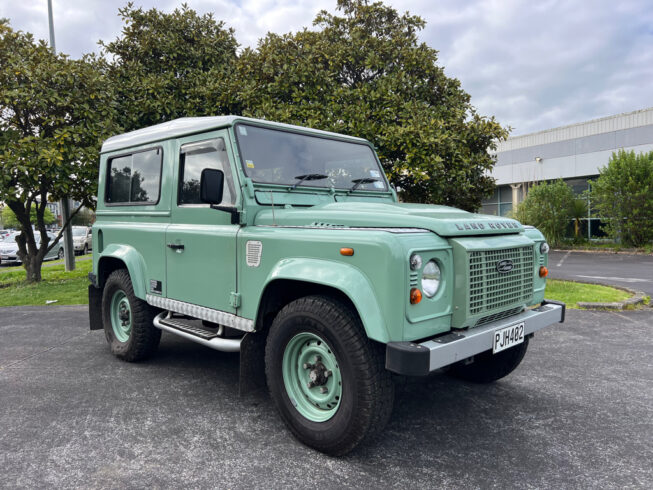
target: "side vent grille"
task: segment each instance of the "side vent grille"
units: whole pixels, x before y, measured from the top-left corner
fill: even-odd
[[[419,272],[413,271],[411,272],[410,273],[410,279],[409,277],[410,288],[413,288],[418,286],[418,273]]]

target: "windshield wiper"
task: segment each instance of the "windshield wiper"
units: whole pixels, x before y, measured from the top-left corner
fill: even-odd
[[[357,189],[360,185],[365,184],[377,182],[379,181],[379,179],[373,178],[362,178],[358,179],[351,180],[354,184],[355,185],[350,188],[349,192],[351,192]]]
[[[299,179],[295,184],[290,187],[291,190],[296,188],[297,187],[305,181],[320,180],[328,178],[328,176],[323,174],[317,174],[313,173],[315,174],[308,174],[296,176],[293,178],[298,179]]]

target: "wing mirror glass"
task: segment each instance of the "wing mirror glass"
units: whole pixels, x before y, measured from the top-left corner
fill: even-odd
[[[205,203],[208,203],[212,205],[219,205],[223,199],[224,175],[223,170],[206,168],[202,170],[200,182],[200,200]]]

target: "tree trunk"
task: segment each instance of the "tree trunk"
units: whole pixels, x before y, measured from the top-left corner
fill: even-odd
[[[26,279],[27,283],[35,283],[40,282],[42,278],[41,271],[42,260],[38,257],[32,257],[24,262],[24,267],[26,271]]]

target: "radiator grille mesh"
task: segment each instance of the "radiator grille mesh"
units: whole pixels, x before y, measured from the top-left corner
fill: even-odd
[[[525,247],[486,251],[477,251],[469,252],[470,299],[469,306],[469,314],[474,315],[508,307],[528,299],[533,295],[533,246]],[[500,273],[497,269],[497,263],[503,260],[512,260],[513,268],[509,273]]]

